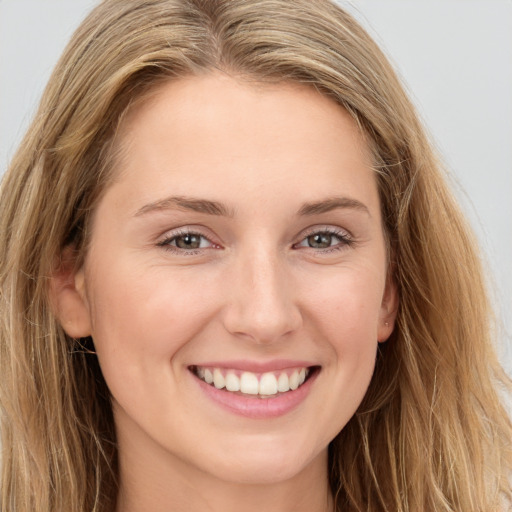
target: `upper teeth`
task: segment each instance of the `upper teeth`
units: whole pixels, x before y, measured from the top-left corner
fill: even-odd
[[[245,394],[270,396],[296,389],[304,382],[309,372],[309,368],[299,368],[292,370],[276,372],[267,372],[262,374],[258,374],[246,371],[241,373],[234,370],[222,370],[219,368],[208,368],[196,367],[196,374],[205,382],[214,386],[218,389],[224,388],[228,391],[235,392],[239,391]]]

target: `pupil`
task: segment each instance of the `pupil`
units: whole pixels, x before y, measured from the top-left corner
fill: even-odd
[[[331,235],[323,233],[319,234],[315,234],[308,237],[308,243],[310,247],[317,248],[325,248],[330,247],[332,239]]]
[[[176,240],[176,244],[179,248],[186,249],[194,249],[199,248],[200,244],[200,240],[198,236],[192,234],[188,234],[178,237]]]

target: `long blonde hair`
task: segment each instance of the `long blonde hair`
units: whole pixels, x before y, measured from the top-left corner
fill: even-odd
[[[297,82],[311,86],[344,106],[356,120],[373,153],[391,259],[390,265],[401,296],[397,324],[391,339],[379,350],[374,377],[360,409],[329,446],[330,484],[339,511],[490,511],[511,504],[512,426],[499,398],[498,386],[510,385],[494,354],[492,320],[476,244],[445,183],[442,169],[394,72],[377,46],[353,18],[329,0],[106,0],[91,12],[73,37],[50,79],[38,112],[3,181],[0,198],[0,391],[3,453],[0,509],[4,512],[57,512],[113,511],[117,494],[117,450],[110,400],[90,339],[74,340],[66,336],[52,312],[48,285],[64,247],[74,247],[80,264],[86,254],[91,213],[112,178],[116,128],[132,104],[161,82],[217,70],[259,82]]]

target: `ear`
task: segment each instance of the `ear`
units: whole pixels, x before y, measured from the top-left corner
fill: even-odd
[[[395,322],[398,310],[398,305],[399,301],[398,294],[398,288],[390,272],[388,274],[385,289],[383,295],[379,317],[378,332],[377,338],[379,342],[385,342],[394,330]]]
[[[62,327],[68,336],[76,339],[86,337],[91,335],[91,330],[90,313],[86,297],[85,288],[85,280],[83,268],[76,270],[76,256],[73,248],[67,247],[61,255],[50,278],[50,297],[53,310]]]

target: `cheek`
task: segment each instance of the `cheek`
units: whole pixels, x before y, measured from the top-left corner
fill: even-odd
[[[308,300],[311,316],[317,320],[317,326],[326,338],[336,347],[343,348],[356,351],[363,348],[366,343],[374,344],[377,340],[377,336],[384,285],[384,276],[374,270],[364,268],[344,267],[325,279],[318,279],[309,287]]]
[[[312,326],[312,331],[322,342],[325,352],[325,360],[330,362],[325,369],[331,388],[332,393],[325,399],[324,405],[332,411],[335,434],[348,421],[359,405],[369,385],[374,369],[378,343],[377,337],[384,279],[381,275],[374,272],[361,272],[347,268],[342,271],[328,284],[321,285],[318,281],[311,298],[310,316],[316,320]]]
[[[323,323],[323,334],[328,341],[331,352],[331,356],[337,370],[336,379],[349,384],[356,389],[360,387],[366,388],[373,372],[377,347],[378,308],[374,304],[358,300],[352,295],[339,300],[338,304],[329,311],[331,317]]]
[[[104,375],[114,396],[117,388],[128,382],[146,382],[152,374],[160,372],[162,379],[167,379],[171,368],[168,363],[175,359],[181,348],[203,328],[214,308],[212,299],[204,292],[198,301],[197,283],[191,282],[183,272],[171,275],[162,268],[145,268],[144,272],[133,271],[134,265],[127,265],[125,269],[118,264],[115,272],[94,273],[89,277],[91,301],[92,335]],[[139,391],[143,396],[142,387]]]
[[[206,295],[197,290],[198,283],[190,280],[186,272],[169,272],[161,268],[146,268],[139,272],[132,270],[138,266],[127,264],[124,269],[119,266],[115,272],[94,274],[89,278],[91,302],[91,310],[94,338],[108,339],[113,344],[120,342],[124,345],[130,340],[135,344],[139,343],[149,349],[148,344],[143,342],[145,338],[162,339],[166,347],[171,339],[179,339],[181,333],[198,327],[198,318],[204,315],[211,302]],[[182,315],[185,310],[187,315]],[[199,290],[204,292],[205,288]]]

